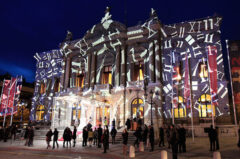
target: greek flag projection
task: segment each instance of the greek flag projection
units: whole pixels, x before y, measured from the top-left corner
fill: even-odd
[[[191,79],[193,102],[192,100],[193,106],[194,116],[199,117],[207,117],[211,116],[211,103],[212,103],[215,116],[220,116],[226,114],[229,112],[227,83],[225,77],[223,64],[222,49],[220,37],[220,26],[222,18],[220,17],[210,17],[205,19],[180,23],[171,25],[164,25],[162,29],[163,40],[162,45],[163,43],[163,87],[165,99],[164,112],[165,117],[171,117],[172,106],[171,104],[172,98],[177,96],[178,100],[184,96],[184,87],[189,85],[184,84],[184,77],[188,78],[188,70]],[[185,101],[179,105],[177,109],[184,109],[186,112],[186,116],[190,116],[190,109],[186,108],[186,101]],[[171,53],[174,52],[178,66],[173,65],[175,64],[170,60],[175,56]],[[177,73],[180,78],[173,78],[173,74]],[[189,71],[187,67],[191,68]],[[190,60],[186,60],[187,57]],[[171,84],[171,79],[173,80]]]

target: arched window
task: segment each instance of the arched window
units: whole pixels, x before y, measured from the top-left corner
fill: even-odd
[[[211,100],[211,96],[208,94],[202,94],[200,98],[198,99],[199,105],[199,117],[205,118],[212,117],[212,113]],[[213,114],[215,117],[215,107],[213,104]]]
[[[183,98],[184,97],[180,96],[178,98],[178,104],[177,108],[174,108],[174,117],[177,118],[182,118],[186,117],[186,108],[182,107],[183,102]]]
[[[39,120],[43,120],[44,116],[44,108],[45,110],[44,105],[38,105],[37,109],[36,110],[36,120],[41,121]]]
[[[81,109],[80,105],[79,105],[75,103],[74,102],[72,109],[72,127],[75,123],[77,119],[79,123],[80,120],[81,114]]]
[[[82,58],[78,57],[73,57],[71,64],[71,76],[69,82],[70,88],[83,88],[84,86],[84,82],[85,78],[84,77],[85,73],[84,66],[84,62]]]
[[[140,98],[136,98],[132,101],[131,105],[132,109],[132,117],[135,118],[143,118],[144,116],[144,107],[143,100]]]
[[[207,78],[208,77],[207,62],[208,61],[205,61],[204,57],[201,62],[200,61],[198,68],[199,66],[199,77],[202,78]]]

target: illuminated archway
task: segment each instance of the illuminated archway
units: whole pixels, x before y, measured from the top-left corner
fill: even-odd
[[[131,114],[132,118],[139,118],[143,119],[144,117],[144,104],[142,99],[140,98],[137,98],[133,99],[133,100],[131,104]]]
[[[212,117],[212,113],[211,100],[211,96],[208,94],[202,94],[198,100],[199,104],[199,108],[198,106],[199,112],[199,117],[204,118]],[[213,114],[215,117],[215,107],[213,104]]]

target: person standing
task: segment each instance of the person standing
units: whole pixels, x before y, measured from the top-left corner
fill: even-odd
[[[28,136],[30,127],[26,127],[25,130],[24,138],[26,141],[25,142],[25,146],[29,145],[28,144],[29,140]]]
[[[148,130],[148,128],[146,124],[144,126],[143,135],[142,139],[143,138],[144,145],[148,145],[147,144]]]
[[[73,147],[75,147],[76,143],[77,131],[76,126],[74,126],[73,135],[72,134],[73,142]]]
[[[15,124],[11,127],[11,139],[14,140],[16,139],[16,136],[17,128]]]
[[[31,126],[28,133],[28,146],[33,146],[34,133],[34,129],[33,126]]]
[[[164,146],[165,146],[164,143],[164,131],[163,127],[160,127],[159,130],[159,139],[160,137],[159,143],[159,147]]]
[[[83,130],[83,140],[82,147],[83,147],[87,146],[88,132],[87,127],[84,127]]]
[[[238,130],[238,135],[239,139],[238,140],[238,146],[240,151],[240,127]]]
[[[93,133],[93,145],[96,145],[97,147],[98,134],[98,132],[96,128],[95,129]]]
[[[57,148],[59,148],[58,141],[58,133],[59,133],[56,127],[53,133],[53,137],[54,135],[53,140],[53,148],[52,149],[56,148],[55,147],[55,142],[57,146]]]
[[[115,127],[116,121],[115,123],[115,119],[113,119],[112,123],[112,127]]]
[[[178,137],[176,129],[175,130],[174,125],[171,125],[170,130],[170,142],[172,149],[172,159],[177,159],[178,147]]]
[[[131,122],[129,118],[128,118],[125,125],[127,126],[127,130],[129,130],[131,127]]]
[[[114,126],[111,131],[112,140],[112,144],[115,144],[115,139],[117,132],[117,131]]]
[[[64,139],[63,144],[63,148],[65,148],[65,144],[67,141],[67,126],[64,130],[63,135],[63,141]]]
[[[179,152],[186,152],[186,131],[184,127],[183,126],[182,124],[179,130]]]
[[[149,128],[149,141],[151,145],[151,149],[150,152],[154,151],[154,129],[152,125],[150,125]]]
[[[105,150],[109,149],[109,131],[107,126],[106,125],[103,135],[103,142],[104,152],[102,153],[107,153],[107,151]]]
[[[219,129],[220,128],[216,127],[215,131],[215,135],[216,139],[215,137],[216,145],[216,150],[219,150],[220,149],[219,144],[219,136],[218,138],[219,133]]]
[[[101,142],[102,137],[103,129],[102,131],[101,125],[100,123],[98,130],[98,148],[101,148],[101,143],[102,141]]]
[[[2,140],[4,135],[3,134],[3,128],[4,127],[0,126],[0,142]]]
[[[51,147],[50,144],[51,138],[53,134],[51,129],[50,128],[46,135],[47,149]]]
[[[168,144],[168,148],[169,150],[171,146],[170,141],[170,133],[171,129],[169,125],[167,129],[166,128],[166,133]]]
[[[88,136],[89,146],[92,147],[93,135],[92,127],[88,132]]]
[[[211,124],[209,131],[208,129],[208,133],[210,144],[210,151],[215,151],[215,140],[216,136],[215,138],[216,133],[215,135],[215,130],[214,130],[212,125]]]
[[[139,146],[139,142],[142,141],[142,133],[141,135],[142,131],[142,128],[139,126],[138,126],[136,131],[134,133],[134,137],[135,135],[136,139],[134,143],[134,147],[136,144],[138,148]]]
[[[127,151],[128,147],[127,148],[128,140],[128,134],[127,129],[124,129],[122,134],[123,146],[123,155],[127,155]]]

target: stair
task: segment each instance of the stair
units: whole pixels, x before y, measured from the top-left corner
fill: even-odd
[[[136,138],[133,134],[135,132],[133,131],[128,131],[128,144],[134,144],[134,142]],[[122,131],[118,131],[115,138],[115,143],[117,144],[121,144],[122,142]],[[109,139],[109,143],[112,143],[112,138],[110,134]]]

